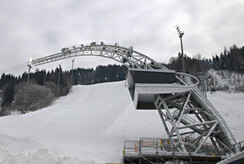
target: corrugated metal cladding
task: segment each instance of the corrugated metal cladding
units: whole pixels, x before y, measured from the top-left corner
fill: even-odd
[[[139,69],[129,68],[128,73],[128,85],[129,91],[131,95],[132,99],[134,99],[134,97],[135,83],[139,83],[158,84],[167,84],[176,83],[176,80],[175,71],[171,70],[153,70]]]
[[[167,70],[169,71],[161,70],[152,70],[134,69],[129,69],[129,73],[130,73],[134,83],[160,83],[176,83],[176,80],[175,71]]]

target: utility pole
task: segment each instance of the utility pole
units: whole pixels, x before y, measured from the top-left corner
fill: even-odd
[[[59,65],[59,71],[58,78],[57,91],[57,100],[59,97],[59,88],[60,76],[61,70],[62,60]]]
[[[72,61],[72,70],[71,74],[72,80],[72,85],[74,85],[74,80],[73,71],[75,58],[73,58]]]
[[[73,70],[75,58],[73,58],[72,61],[72,79],[73,77]]]
[[[81,76],[80,71],[78,74],[78,79],[77,83],[80,84],[81,84],[82,77]]]
[[[33,64],[32,59],[33,58],[31,58],[28,63],[27,66],[28,66],[28,70],[27,83],[26,89],[24,97],[24,101],[22,111],[23,114],[26,109],[26,103],[28,102],[26,102],[29,86],[30,73],[30,69],[31,69]]]
[[[183,30],[182,32],[179,26],[177,24],[176,29],[177,30],[180,40],[181,46],[181,50],[182,64],[182,72],[185,73],[186,72],[185,69],[185,62],[184,58],[183,45],[182,38],[184,34]]]

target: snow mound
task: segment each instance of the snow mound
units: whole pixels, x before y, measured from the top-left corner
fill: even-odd
[[[28,153],[28,155],[19,154],[15,155],[12,154],[8,151],[0,148],[0,163],[9,164],[34,164],[32,163],[39,164],[80,164],[96,164],[95,161],[82,161],[75,158],[66,157],[60,158],[61,157],[56,157],[50,154],[47,149],[40,149],[34,153]]]
[[[70,94],[55,101],[51,106],[38,111],[22,115],[13,115],[0,118],[0,163],[39,163],[77,163],[103,163],[107,162],[116,163],[120,163],[122,159],[124,139],[137,139],[144,137],[167,138],[160,118],[156,110],[135,110],[134,106],[127,88],[124,81],[121,82],[107,83],[85,86],[74,86]],[[217,92],[214,94],[208,95],[210,100],[219,112],[226,120],[235,137],[239,140],[243,140],[244,136],[243,127],[244,119],[243,101],[244,97],[244,93],[231,93]]]
[[[19,152],[23,153],[27,153],[32,152],[39,148],[40,146],[40,144],[33,140],[29,138],[16,138],[12,137],[2,134],[0,134],[0,143],[1,147],[7,147],[11,152],[15,153],[19,153]]]

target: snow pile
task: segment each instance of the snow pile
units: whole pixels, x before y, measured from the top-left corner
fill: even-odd
[[[67,164],[96,164],[95,161],[81,161],[75,158],[66,157],[60,158],[61,157],[56,157],[50,154],[47,149],[41,149],[34,153],[28,153],[28,155],[18,154],[16,155],[12,154],[8,151],[0,148],[0,163],[9,164],[34,164],[32,163],[39,164],[45,164],[43,163],[50,164]]]
[[[116,82],[114,83],[108,83],[85,86],[74,86],[71,93],[67,96],[59,99],[51,106],[38,111],[23,115],[13,115],[0,118],[0,163],[88,163],[104,163],[106,162],[117,163],[121,162],[123,149],[124,140],[129,139],[138,139],[142,137],[153,137],[157,138],[161,137],[166,138],[163,126],[159,116],[156,110],[149,111],[145,110],[135,110],[134,106],[127,87],[125,86],[125,82]],[[220,113],[226,120],[235,137],[239,140],[244,140],[244,135],[243,128],[244,120],[243,101],[244,97],[243,93],[230,94],[222,92],[218,92],[207,96]]]

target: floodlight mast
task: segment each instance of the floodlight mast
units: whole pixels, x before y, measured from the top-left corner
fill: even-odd
[[[22,113],[24,113],[24,112],[26,109],[25,110],[26,106],[26,100],[29,87],[30,72],[31,67],[32,69],[33,64],[33,60],[31,57],[27,65],[28,67],[28,72],[27,81],[27,85],[24,97],[23,108],[22,109]]]
[[[181,50],[182,64],[182,72],[185,73],[186,73],[185,66],[184,56],[183,49],[183,45],[182,38],[184,34],[183,30],[182,32],[181,30],[179,26],[180,25],[176,25],[176,29],[178,33],[180,40],[181,46]]]

